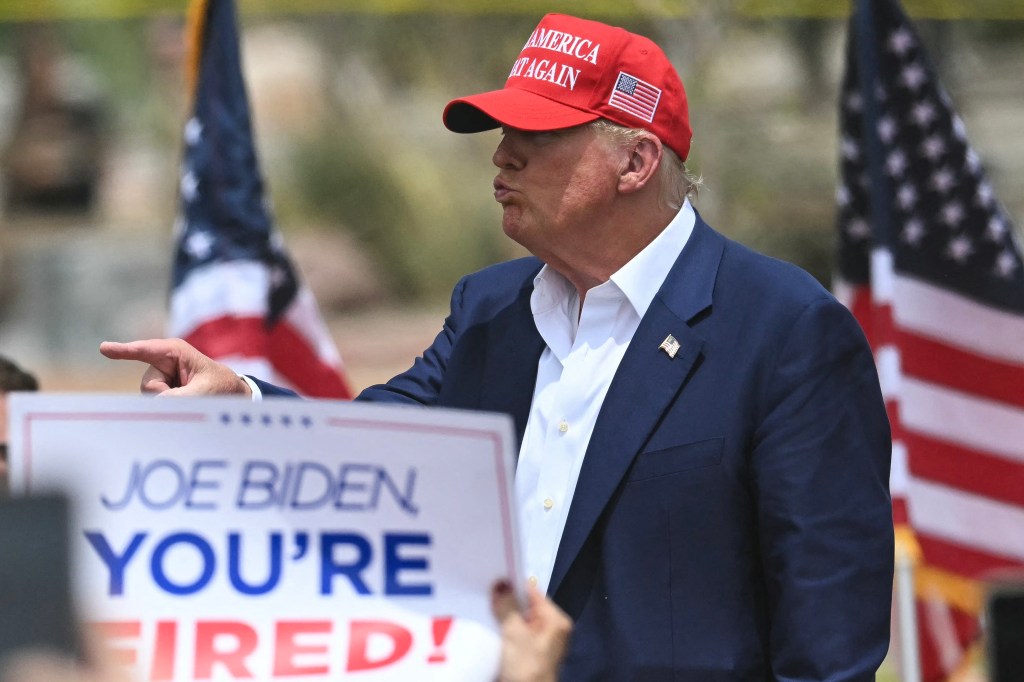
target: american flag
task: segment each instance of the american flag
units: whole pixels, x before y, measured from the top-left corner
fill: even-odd
[[[661,90],[639,79],[624,72],[620,72],[609,100],[609,105],[638,117],[647,122],[652,122],[661,96]]]
[[[937,79],[919,37],[896,0],[859,0],[850,26],[846,73],[841,99],[841,183],[838,189],[839,270],[836,293],[856,313],[874,348],[893,426],[893,469],[891,483],[896,521],[910,528],[922,555],[916,578],[922,670],[925,681],[945,679],[960,667],[978,636],[985,578],[991,571],[1024,565],[1024,270],[1018,238],[948,96]]]
[[[180,213],[175,228],[176,245],[169,323],[170,335],[184,338],[206,354],[244,372],[284,385],[310,397],[343,398],[352,397],[342,372],[341,358],[322,320],[310,290],[300,282],[267,207],[252,134],[247,96],[241,68],[234,0],[194,0],[190,5],[193,111],[184,128],[184,150],[180,180]]]

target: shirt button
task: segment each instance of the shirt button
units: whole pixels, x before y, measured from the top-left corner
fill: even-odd
[[[554,505],[554,501],[550,498],[546,498],[543,503],[543,506],[545,510],[551,510]]]
[[[567,421],[563,420],[559,422],[558,428],[561,433],[565,433],[568,431],[569,425]]]
[[[538,578],[535,576],[530,576],[528,579],[528,584],[532,587],[536,587],[536,586],[538,582]]]

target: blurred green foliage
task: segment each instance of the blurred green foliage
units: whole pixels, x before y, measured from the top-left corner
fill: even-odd
[[[358,134],[345,129],[303,141],[295,147],[295,162],[297,186],[305,211],[318,213],[331,222],[342,225],[370,249],[375,259],[387,273],[392,292],[403,297],[412,296],[418,289],[414,265],[406,248],[415,216],[404,195],[399,191],[393,168],[364,145]]]
[[[363,245],[392,294],[403,299],[434,299],[446,296],[455,280],[464,273],[522,252],[500,233],[500,212],[491,195],[491,157],[497,134],[453,135],[441,127],[440,111],[451,97],[500,86],[539,13],[413,12],[414,4],[392,15],[326,10],[324,3],[301,3],[276,11],[253,0],[241,0],[244,34],[284,30],[296,36],[324,62],[312,96],[320,113],[298,129],[272,125],[258,143],[280,226],[286,233],[299,229],[345,229]],[[768,4],[732,0],[679,11],[685,19],[635,10],[614,22],[648,35],[663,45],[679,67],[689,94],[696,140],[689,165],[704,176],[708,187],[696,204],[710,224],[755,248],[799,264],[827,284],[831,276],[837,133],[835,116],[846,22],[819,18],[738,19]],[[68,50],[86,59],[100,79],[114,123],[111,136],[129,146],[147,138],[165,159],[167,195],[175,191],[181,127],[185,117],[182,80],[154,62],[154,21],[167,21],[168,14],[112,20],[69,21],[53,24]],[[1024,84],[1015,65],[1024,60],[1024,22],[918,22],[951,95],[972,128],[972,109],[994,117],[992,101],[1008,111],[1024,102]],[[1012,151],[1001,149],[1005,171],[992,179],[1017,216],[1024,198]],[[19,40],[38,23],[0,23],[0,58],[13,65]],[[153,223],[171,228],[173,203],[154,200]],[[559,10],[580,11],[589,5],[579,1]],[[296,99],[285,106],[302,109],[314,104]],[[251,55],[266,65],[278,55]],[[975,142],[984,157],[987,151],[983,137]],[[986,96],[973,101],[963,90]]]

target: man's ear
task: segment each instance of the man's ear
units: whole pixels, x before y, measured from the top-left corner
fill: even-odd
[[[652,181],[662,160],[663,146],[660,140],[651,133],[639,138],[630,145],[628,161],[620,172],[618,190],[624,193],[632,193],[644,188]]]

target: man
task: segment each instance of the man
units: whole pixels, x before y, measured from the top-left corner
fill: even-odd
[[[443,113],[446,126],[459,133],[503,128],[496,152],[495,198],[503,207],[502,229],[537,256],[497,265],[462,279],[454,290],[451,313],[436,340],[407,372],[361,393],[360,399],[496,411],[513,415],[521,444],[516,480],[528,574],[576,623],[562,675],[565,680],[871,680],[887,651],[893,551],[888,479],[890,436],[872,355],[853,317],[804,271],[752,252],[714,232],[691,208],[685,166],[691,135],[683,84],[662,51],[648,39],[600,23],[548,14],[530,37],[502,90],[453,100]],[[278,393],[262,382],[240,378],[178,340],[103,345],[105,355],[149,362],[142,389],[153,392]]]
[[[8,436],[8,408],[7,401],[8,393],[15,391],[38,391],[38,383],[35,377],[22,369],[8,358],[0,356],[0,494],[8,492],[8,469],[7,458]]]

